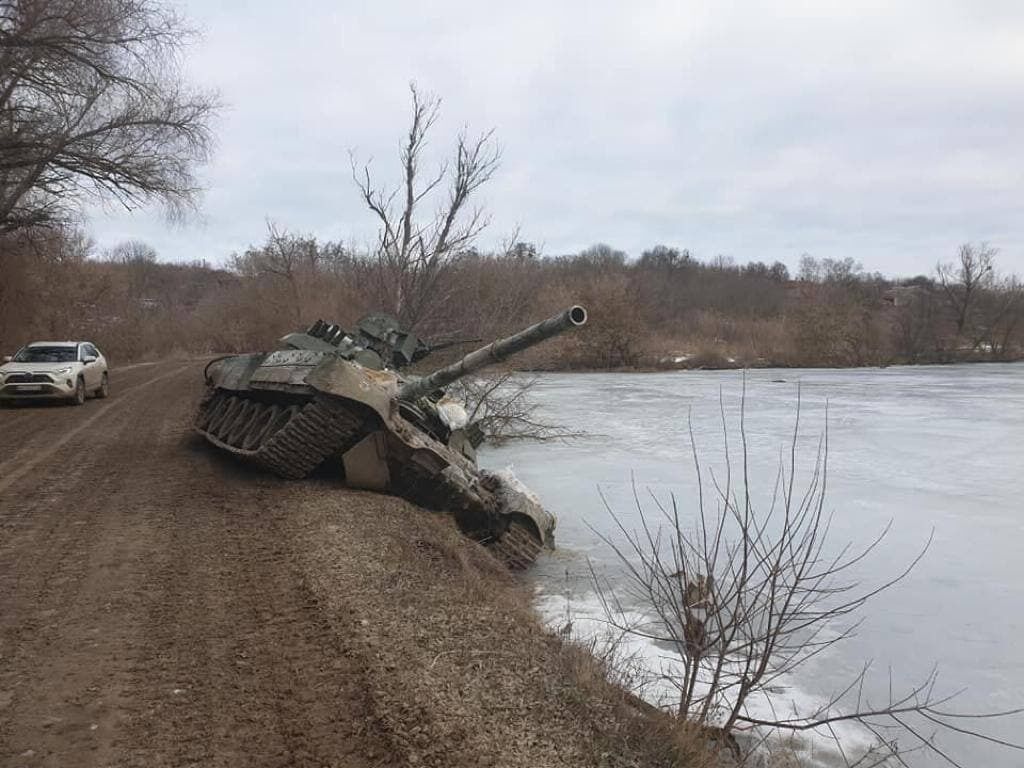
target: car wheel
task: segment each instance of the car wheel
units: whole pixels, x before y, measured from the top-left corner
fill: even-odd
[[[109,390],[108,374],[104,373],[102,376],[101,383],[95,392],[95,396],[100,399],[108,398]]]
[[[77,381],[73,403],[74,405],[79,406],[83,405],[86,400],[86,389],[84,379],[80,377]]]

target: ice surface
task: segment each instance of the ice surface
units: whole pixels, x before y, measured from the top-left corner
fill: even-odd
[[[921,547],[934,527],[936,537],[925,559],[902,584],[872,601],[857,637],[804,667],[789,690],[812,701],[842,687],[867,659],[874,662],[868,693],[876,701],[886,694],[890,664],[897,683],[915,684],[938,662],[942,691],[966,690],[956,707],[966,710],[1008,710],[1024,704],[1024,655],[1019,640],[1024,630],[1024,436],[1024,364],[981,364],[951,366],[845,370],[759,370],[746,373],[746,428],[754,503],[767,504],[781,453],[787,450],[795,421],[798,391],[802,404],[797,483],[807,478],[828,412],[829,454],[827,509],[836,513],[830,537],[837,547],[848,541],[864,543],[892,520],[893,529],[876,557],[869,558],[858,575],[870,584],[895,574]],[[739,415],[744,373],[737,371],[688,371],[652,374],[565,374],[540,376],[533,393],[542,405],[538,416],[588,432],[591,437],[566,443],[513,443],[481,452],[484,467],[516,466],[517,474],[559,518],[559,550],[533,570],[544,601],[552,595],[564,606],[566,593],[582,613],[593,603],[587,560],[614,585],[624,585],[624,571],[595,532],[616,536],[602,496],[628,526],[636,523],[634,483],[643,504],[649,491],[665,501],[674,495],[684,515],[693,515],[696,497],[690,429],[702,464],[722,471],[725,453],[720,408],[724,409],[734,472],[740,454]],[[999,768],[1019,768],[1019,754],[947,733],[941,741],[968,764]],[[990,724],[994,736],[1019,741],[1024,719]]]

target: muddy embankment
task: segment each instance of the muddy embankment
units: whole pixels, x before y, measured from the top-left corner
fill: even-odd
[[[485,551],[461,537],[445,516],[429,514],[391,497],[347,491],[327,477],[294,484],[262,475],[211,450],[190,431],[190,416],[201,391],[201,362],[179,361],[112,371],[112,397],[77,408],[64,406],[0,409],[0,766],[516,766],[666,765],[674,763],[665,735],[620,692],[605,684],[594,661],[542,629],[531,609],[529,592]]]

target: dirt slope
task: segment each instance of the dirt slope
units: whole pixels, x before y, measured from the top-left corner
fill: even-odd
[[[609,765],[652,764],[651,743],[639,739],[635,715],[601,685],[579,686],[582,665],[536,627],[517,586],[483,551],[463,540],[441,519],[388,497],[344,491],[330,479],[288,483],[258,474],[208,449],[189,430],[190,413],[200,393],[201,364],[177,362],[114,371],[112,398],[78,407],[0,409],[0,766],[147,766]]]

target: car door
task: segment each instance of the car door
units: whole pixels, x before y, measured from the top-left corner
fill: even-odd
[[[103,354],[93,344],[89,344],[88,347],[93,355],[98,359],[95,364],[96,370],[96,377],[97,387],[101,384],[103,376],[108,373],[108,364]]]
[[[97,364],[100,375],[108,372],[108,364],[104,355],[95,346],[90,344],[93,354],[97,357]]]
[[[87,358],[96,356],[88,344],[81,344],[79,348],[79,358],[83,363],[83,376],[87,391],[93,391],[99,384],[99,376],[98,372],[99,368],[98,361],[86,362]]]

